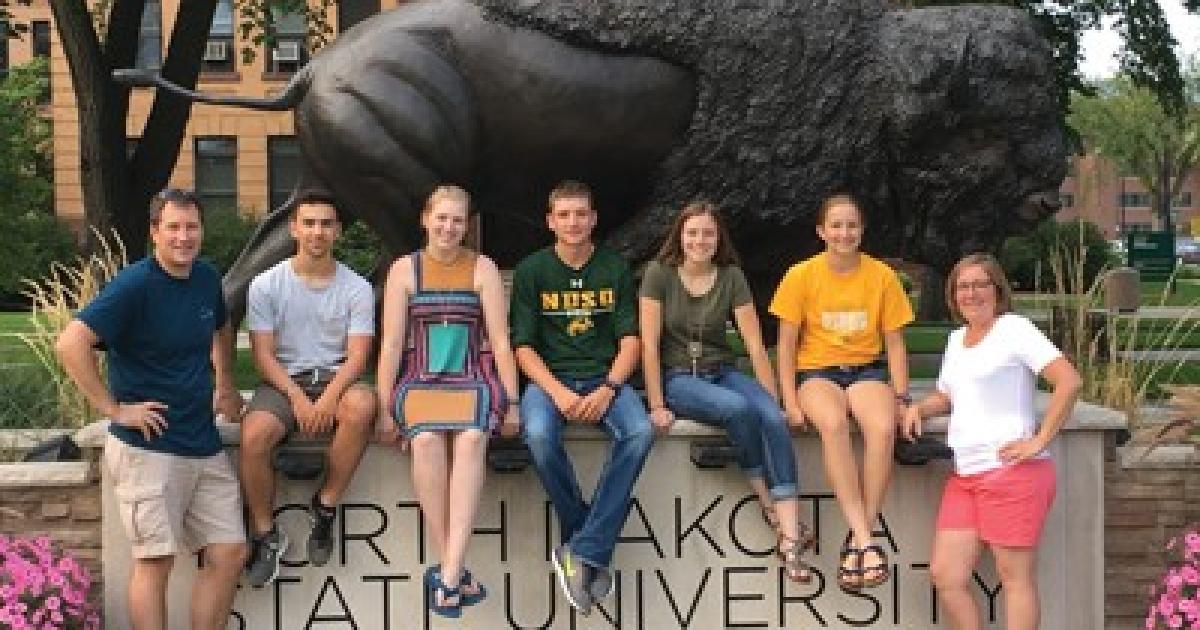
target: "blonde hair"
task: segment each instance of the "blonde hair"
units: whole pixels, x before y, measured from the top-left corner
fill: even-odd
[[[1012,288],[1000,264],[991,254],[983,253],[973,253],[964,257],[955,264],[948,275],[945,287],[946,302],[950,313],[955,320],[961,322],[966,321],[956,303],[955,296],[957,280],[966,267],[977,266],[981,268],[988,277],[996,291],[996,316],[1012,311]]]
[[[471,201],[469,193],[464,189],[456,185],[448,184],[444,184],[436,187],[428,197],[422,211],[422,216],[427,215],[432,211],[435,204],[441,201],[452,201],[461,203],[466,207],[468,216],[471,214]]]

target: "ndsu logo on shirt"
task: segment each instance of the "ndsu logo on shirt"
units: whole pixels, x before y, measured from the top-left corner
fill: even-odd
[[[582,289],[582,280],[571,280],[571,289],[558,291],[550,290],[540,291],[541,312],[545,315],[553,317],[570,317],[566,326],[567,335],[576,336],[585,333],[595,327],[591,316],[597,313],[613,312],[615,305],[615,288],[595,289]]]
[[[844,336],[865,331],[868,323],[868,312],[861,310],[852,311],[825,311],[821,313],[821,324],[825,329],[837,334]]]

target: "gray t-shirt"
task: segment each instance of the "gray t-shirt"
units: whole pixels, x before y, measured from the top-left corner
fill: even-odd
[[[732,265],[718,267],[717,276],[711,288],[702,296],[693,296],[687,292],[680,279],[677,268],[651,261],[646,268],[638,295],[659,301],[662,308],[662,329],[660,347],[662,365],[667,368],[690,368],[692,363],[688,350],[689,342],[700,341],[701,355],[697,363],[701,366],[710,366],[720,363],[732,363],[737,357],[726,336],[726,325],[735,309],[754,300],[752,294],[741,268]]]
[[[270,332],[274,334],[276,357],[290,375],[316,368],[336,368],[345,360],[347,335],[374,335],[374,302],[371,284],[343,264],[337,263],[334,278],[326,287],[314,289],[310,287],[294,272],[289,258],[253,278],[248,291],[248,327],[251,332]]]

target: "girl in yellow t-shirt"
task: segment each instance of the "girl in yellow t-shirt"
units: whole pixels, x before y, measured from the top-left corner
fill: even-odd
[[[894,271],[881,262],[859,251],[864,226],[858,203],[847,194],[828,197],[818,211],[816,232],[825,244],[825,251],[792,267],[779,284],[769,310],[779,318],[778,365],[784,409],[792,426],[804,427],[810,420],[820,433],[827,478],[852,533],[840,554],[838,584],[848,589],[879,586],[889,578],[889,561],[882,547],[872,542],[871,529],[881,507],[891,473],[893,445],[897,424],[909,403],[907,360],[902,328],[914,319],[909,301]],[[861,476],[851,446],[848,420],[853,413],[865,441]]]

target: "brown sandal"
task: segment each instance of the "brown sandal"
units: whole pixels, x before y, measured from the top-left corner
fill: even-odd
[[[803,584],[809,584],[813,578],[813,568],[802,559],[803,554],[811,548],[813,544],[812,536],[806,536],[806,532],[802,531],[799,539],[789,537],[783,534],[779,535],[776,554],[778,558],[783,564],[787,576],[790,581]]]
[[[862,578],[862,586],[866,588],[878,587],[890,579],[889,559],[883,548],[876,543],[860,549],[858,563]],[[867,553],[873,553],[879,558],[879,562],[865,567],[865,561]]]
[[[837,574],[837,582],[844,591],[857,591],[863,587],[862,550],[847,544],[840,550]]]

